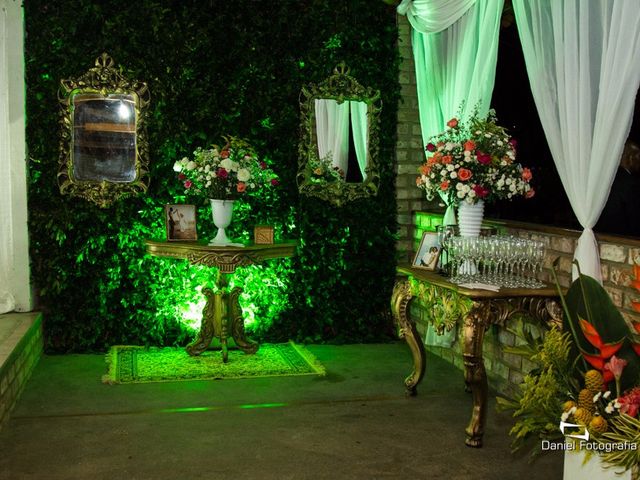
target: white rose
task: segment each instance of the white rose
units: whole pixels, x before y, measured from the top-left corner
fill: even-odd
[[[178,161],[176,162],[175,162],[173,166],[173,170],[176,172],[180,172],[182,170],[182,166],[180,162]]]
[[[220,163],[220,166],[226,170],[228,171],[232,171],[234,162],[228,158],[224,158]]]
[[[211,165],[207,164],[204,167],[204,171],[207,172],[209,172],[211,167],[209,166]]]
[[[454,171],[452,171],[449,176],[451,176],[449,177],[453,179],[457,178],[457,173]]]
[[[239,181],[244,182],[248,181],[251,177],[251,174],[249,170],[245,168],[240,168],[237,173],[237,177]]]
[[[452,142],[447,142],[445,146],[445,150],[450,151],[454,149],[456,145]]]
[[[448,171],[452,171],[454,170],[454,166],[452,164],[448,164],[446,167],[447,172]]]
[[[194,161],[189,161],[186,166],[186,168],[188,171],[192,171],[192,170],[196,169],[197,165]]]
[[[459,190],[457,193],[457,197],[461,199],[464,198],[465,194],[462,190]]]

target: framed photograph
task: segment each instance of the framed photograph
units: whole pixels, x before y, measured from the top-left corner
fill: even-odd
[[[412,266],[418,268],[423,268],[427,270],[434,271],[437,269],[438,261],[441,251],[441,247],[438,240],[438,236],[436,232],[425,232],[423,236],[416,254],[412,263]]]
[[[196,220],[196,209],[195,205],[181,204],[173,205],[165,205],[165,220],[167,236],[167,241],[193,241],[197,240]]]

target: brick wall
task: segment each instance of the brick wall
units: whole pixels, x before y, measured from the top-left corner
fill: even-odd
[[[614,303],[628,321],[640,322],[640,314],[631,309],[631,301],[640,301],[640,294],[629,285],[633,275],[632,267],[635,263],[640,264],[640,240],[628,239],[613,236],[597,235],[602,269],[603,285]],[[517,356],[502,352],[503,347],[516,345],[524,341],[518,334],[523,327],[540,331],[540,327],[520,319],[509,323],[507,328],[492,326],[485,335],[484,350],[485,365],[491,387],[503,394],[511,394],[521,382],[523,377],[532,367],[530,362]],[[579,235],[578,231],[516,222],[495,222],[487,221],[486,223],[496,227],[499,232],[542,241],[546,247],[543,272],[538,275],[540,279],[553,282],[549,268],[556,258],[560,258],[559,267],[559,283],[567,288],[571,282],[571,268],[573,255]],[[413,216],[415,228],[413,243],[415,251],[424,231],[435,231],[435,226],[442,223],[442,214],[415,211]],[[428,350],[462,368],[461,340],[457,334],[452,347],[426,346]],[[426,333],[426,323],[423,319],[425,306],[414,300],[411,305],[410,315],[423,339]]]
[[[11,315],[21,315],[24,319],[11,335],[0,344],[0,429],[9,416],[11,411],[17,401],[42,354],[43,348],[42,323],[42,315],[38,313],[27,313],[23,314],[7,314]]]
[[[424,161],[424,157],[419,119],[415,73],[410,35],[410,25],[405,16],[397,15],[399,34],[399,48],[401,59],[399,83],[400,81],[402,98],[398,111],[396,156],[397,160],[396,171],[397,177],[396,182],[398,213],[397,218],[399,226],[397,248],[402,257],[407,257],[412,249],[413,226],[412,221],[412,211],[426,208],[423,192],[415,187],[415,181],[419,165]]]

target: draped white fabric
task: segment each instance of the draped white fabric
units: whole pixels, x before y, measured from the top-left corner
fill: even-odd
[[[399,14],[406,15],[410,23],[415,30],[424,33],[432,33],[439,32],[446,29],[459,19],[477,0],[403,0],[397,8]]]
[[[486,114],[489,108],[495,80],[499,29],[504,0],[463,0],[451,1],[429,0],[413,0],[406,13],[412,12],[413,18],[412,43],[414,56],[421,131],[424,144],[434,135],[444,130],[447,121],[459,113],[465,120],[476,106],[480,115]],[[452,205],[448,205],[445,217],[445,224],[456,223]],[[419,28],[415,26],[419,14],[423,20]],[[402,13],[401,7],[406,6],[404,1],[397,10]],[[433,30],[426,30],[426,26],[434,26]],[[446,30],[440,31],[441,26],[445,26]],[[445,19],[437,23],[434,19]]]
[[[345,102],[338,104],[335,100],[329,99],[315,99],[316,130],[319,154],[320,158],[323,159],[330,154],[332,155],[332,165],[337,167],[346,173],[348,165],[349,137],[349,102]]]
[[[13,262],[12,253],[13,249],[11,199],[12,189],[11,176],[7,174],[7,170],[3,168],[5,174],[0,177],[0,219],[0,314],[13,310],[15,306],[15,299],[10,290],[9,281],[9,274],[13,269]],[[4,127],[8,126],[10,121],[9,108],[8,52],[8,46],[6,40],[8,36],[7,19],[6,12],[3,8],[0,12],[0,126]],[[0,156],[2,167],[8,167],[9,157],[9,147],[10,143],[8,128],[0,128]]]
[[[574,257],[579,263],[582,272],[601,281],[601,273],[598,246],[592,230],[607,200],[624,145],[631,126],[636,93],[640,82],[640,6],[638,0],[513,0],[514,7],[532,91],[538,111],[555,164],[575,214],[583,228]]]
[[[368,152],[367,148],[368,144],[368,119],[367,115],[368,107],[366,103],[357,101],[350,101],[351,126],[357,161],[363,180],[365,179],[365,171],[367,164],[367,156]]]

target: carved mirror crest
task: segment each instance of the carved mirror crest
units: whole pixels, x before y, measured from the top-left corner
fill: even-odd
[[[146,192],[149,183],[148,170],[148,148],[145,129],[146,109],[151,97],[146,83],[125,78],[120,67],[116,67],[114,60],[104,52],[95,62],[95,66],[78,78],[61,80],[58,96],[60,108],[60,125],[61,135],[59,169],[57,176],[61,193],[87,199],[102,207],[108,207],[121,198]]]
[[[299,146],[299,164],[297,183],[301,194],[317,197],[339,206],[347,202],[377,194],[379,179],[378,153],[379,149],[379,123],[381,104],[379,91],[364,87],[349,75],[349,69],[341,62],[330,77],[319,84],[311,84],[301,90],[301,140]]]

